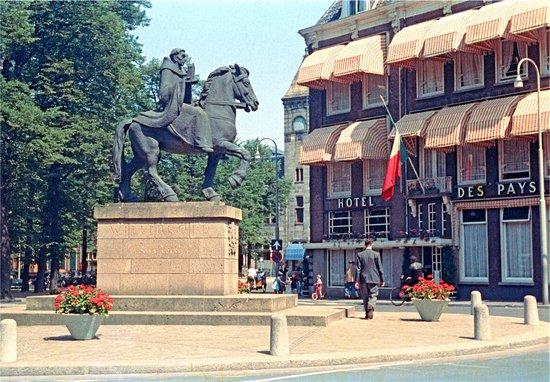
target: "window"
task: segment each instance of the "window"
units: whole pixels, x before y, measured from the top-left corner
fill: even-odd
[[[435,233],[436,227],[436,220],[435,203],[428,203],[428,229],[432,235]]]
[[[543,149],[545,161],[545,177],[550,177],[550,144],[549,140],[550,138],[550,134],[546,133],[543,133]]]
[[[435,272],[439,272],[439,276],[441,280],[441,273],[442,267],[441,269],[442,261],[442,248],[440,247],[432,247],[431,250],[432,260],[431,258],[432,264],[432,271],[434,274],[434,279],[435,277]]]
[[[525,43],[519,42],[501,40],[499,48],[496,53],[496,57],[495,61],[497,66],[496,70],[497,82],[513,81],[517,74],[517,66],[521,58],[527,57],[527,46]],[[527,77],[527,69],[528,65],[522,65],[521,72],[522,77]]]
[[[393,286],[392,279],[392,267],[391,254],[391,250],[389,251],[379,250],[380,254],[384,276],[385,287],[391,287]]]
[[[532,250],[532,244],[531,240],[532,236],[531,228],[530,207],[520,207],[518,208],[507,208],[501,210],[501,245],[502,269],[502,281],[523,282],[533,282]]]
[[[378,75],[365,75],[363,78],[363,108],[365,109],[371,107],[384,105],[380,97],[381,95],[387,102],[387,77]]]
[[[376,238],[379,237],[384,238],[388,238],[389,232],[390,231],[389,224],[389,208],[378,210],[364,210],[365,225],[365,233],[367,236]]]
[[[298,116],[293,120],[292,125],[293,129],[295,133],[302,133],[307,131],[307,124],[305,118],[301,116]]]
[[[298,183],[302,183],[303,181],[303,168],[301,167],[297,167],[295,170],[295,182]]]
[[[540,31],[542,35],[539,43],[540,61],[541,75],[550,75],[550,29]]]
[[[444,90],[444,66],[443,62],[431,60],[424,61],[419,61],[416,72],[417,88],[417,96],[419,97],[443,94]]]
[[[350,111],[350,85],[341,83],[334,82],[330,82],[327,86],[327,114],[331,115]]]
[[[444,152],[434,150],[422,149],[422,155],[423,165],[420,170],[424,172],[420,175],[424,178],[446,177],[446,157]]]
[[[371,159],[363,161],[364,175],[364,193],[367,195],[380,195],[385,176],[387,160],[381,159]]]
[[[526,140],[514,139],[516,140],[507,140],[499,141],[500,180],[528,179],[530,176],[530,143]]]
[[[461,281],[488,282],[488,262],[487,227],[486,210],[464,210],[461,215],[460,250],[460,267]]]
[[[417,210],[418,226],[418,230],[422,230],[423,228],[423,211],[422,213],[423,207],[423,203],[422,205],[421,203],[417,205]]]
[[[329,235],[340,234],[347,234],[351,233],[352,226],[351,211],[345,211],[339,212],[329,211]]]
[[[303,196],[296,196],[296,210],[295,208],[296,214],[296,223],[303,223],[304,221],[304,200]]]
[[[447,216],[446,218],[447,213],[446,211],[446,207],[445,203],[442,203],[441,206],[441,237],[446,237],[446,231],[447,233],[446,224]]]
[[[483,75],[484,71],[483,64],[483,55],[464,53],[458,53],[454,61],[455,77],[455,90],[458,90],[483,86],[484,80]]]
[[[329,176],[328,183],[329,189],[328,191],[329,197],[349,197],[351,194],[351,162],[336,162],[328,165]]]
[[[328,262],[327,266],[328,270],[328,285],[332,287],[340,287],[344,286],[344,279],[348,264],[349,260],[355,260],[355,250],[328,250]]]
[[[485,183],[486,179],[486,152],[484,147],[470,146],[462,146],[458,151],[459,169],[458,178],[459,184]]]

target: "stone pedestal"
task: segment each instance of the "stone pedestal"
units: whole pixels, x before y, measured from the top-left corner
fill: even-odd
[[[97,286],[113,295],[177,295],[216,296],[236,294],[238,279],[238,224],[242,218],[242,210],[219,203],[210,202],[168,203],[123,203],[111,204],[95,208],[94,215],[98,222],[97,243]]]

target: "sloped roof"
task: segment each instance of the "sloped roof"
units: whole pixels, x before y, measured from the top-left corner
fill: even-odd
[[[299,71],[297,71],[288,90],[282,98],[283,100],[292,98],[301,97],[307,97],[309,94],[309,88],[304,86],[300,85],[297,84],[298,74]]]
[[[342,0],[336,0],[323,15],[318,21],[315,25],[319,25],[326,24],[332,21],[337,20],[340,18],[342,7]]]

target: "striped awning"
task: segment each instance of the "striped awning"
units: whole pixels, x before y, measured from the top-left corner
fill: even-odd
[[[300,164],[304,164],[308,165],[315,164],[319,164],[331,161],[335,145],[341,132],[347,125],[342,123],[341,125],[337,125],[320,128],[314,130],[306,136],[300,149]]]
[[[550,2],[547,0],[530,0],[528,1],[522,1],[520,6],[515,8],[510,17],[510,22],[509,27],[506,38],[517,38],[532,41],[537,40],[537,29],[550,27]]]
[[[466,201],[462,202],[454,202],[453,205],[456,209],[462,210],[467,209],[493,209],[508,208],[521,207],[534,206],[539,205],[539,197],[525,197],[523,198],[489,200]],[[548,197],[545,197],[546,201],[550,201]]]
[[[537,117],[538,119],[537,102],[537,94],[535,91],[519,101],[512,117],[512,125],[510,135],[513,136],[521,136],[537,134],[538,130]],[[540,93],[541,131],[546,132],[550,131],[550,90],[545,90]]]
[[[333,80],[341,82],[353,82],[359,80],[366,74],[385,75],[385,59],[386,43],[385,35],[375,35],[353,41],[341,49],[338,54],[335,61],[333,75]]]
[[[504,36],[512,13],[516,7],[520,7],[523,2],[519,0],[504,0],[484,6],[477,10],[467,22],[466,32],[464,42],[467,45],[474,45],[485,50],[494,50],[494,42]]]
[[[393,65],[408,67],[414,67],[414,61],[421,56],[423,47],[424,37],[427,31],[435,22],[435,19],[421,23],[412,25],[404,28],[395,34],[388,47],[388,52],[387,63]]]
[[[492,143],[494,140],[506,138],[509,134],[510,121],[515,107],[521,98],[521,96],[513,96],[484,101],[480,103],[472,112],[468,121],[464,142],[469,144],[484,143]]]
[[[342,131],[335,147],[333,161],[345,161],[363,159],[383,159],[388,158],[386,118],[373,120],[355,122]]]
[[[399,130],[400,134],[403,138],[410,138],[423,136],[426,128],[431,119],[436,112],[436,110],[404,115],[400,120],[396,122],[395,126],[389,135],[389,139],[393,139],[395,137],[396,129]]]
[[[334,63],[339,52],[343,48],[343,44],[334,46],[318,50],[313,52],[303,60],[299,70],[297,84],[320,89],[324,88],[324,83],[330,80],[334,69]]]
[[[424,37],[424,48],[422,52],[422,58],[432,58],[450,54],[457,51],[474,52],[480,52],[480,50],[471,46],[465,46],[463,43],[467,25],[470,18],[474,17],[476,10],[469,10],[440,18],[434,23],[428,29]]]
[[[425,136],[425,149],[434,149],[447,150],[462,143],[462,139],[464,127],[468,121],[469,115],[478,104],[476,103],[470,103],[462,105],[445,107],[437,112],[432,118],[426,129]]]

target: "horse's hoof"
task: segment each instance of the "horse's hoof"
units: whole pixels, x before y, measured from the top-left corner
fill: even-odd
[[[139,198],[137,196],[130,192],[131,193],[124,193],[120,191],[118,193],[119,201],[122,202],[126,203],[137,202],[139,201]]]
[[[169,202],[178,202],[179,200],[176,194],[170,194],[172,195],[165,196],[163,199],[164,201]]]
[[[239,187],[242,184],[243,178],[237,175],[231,175],[229,178],[230,187],[235,188]]]
[[[202,190],[203,194],[206,198],[208,201],[212,201],[217,202],[221,201],[221,197],[219,194],[215,192],[213,188],[209,187]]]

